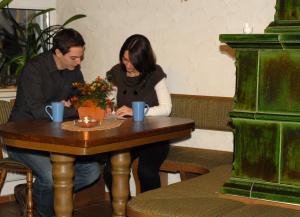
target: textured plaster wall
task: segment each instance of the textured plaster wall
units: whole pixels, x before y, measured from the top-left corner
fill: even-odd
[[[78,0],[57,0],[57,22],[61,23],[72,15],[79,13],[87,14],[86,18],[70,25],[82,33],[87,43],[85,59],[82,66],[83,71],[87,80],[93,79],[98,75],[104,75],[118,60],[119,49],[126,38],[132,34],[137,33],[144,34],[150,39],[157,57],[157,61],[163,68],[168,76],[168,87],[172,93],[179,93],[201,95],[234,96],[235,83],[235,70],[234,59],[232,50],[219,42],[218,38],[220,33],[242,33],[244,24],[249,22],[253,27],[253,33],[263,33],[264,28],[272,21],[275,11],[274,7],[276,0],[253,0],[249,1],[243,0],[182,0],[90,0],[86,1]],[[232,134],[212,131],[196,130],[191,139],[179,144],[181,145],[226,150],[232,150]]]
[[[9,4],[10,8],[15,8],[32,9],[39,9],[54,8],[56,7],[56,0],[21,0],[14,0]]]
[[[87,42],[86,58],[83,64],[83,70],[88,81],[99,74],[103,74],[114,64],[118,61],[118,53],[121,45],[128,36],[135,33],[145,34],[151,41],[157,56],[157,61],[164,69],[168,76],[168,85],[172,93],[229,96],[234,96],[235,76],[234,60],[220,50],[220,43],[217,36],[221,33],[242,33],[243,24],[247,22],[254,25],[254,32],[262,33],[265,27],[273,20],[275,0],[253,0],[249,1],[243,0],[177,0],[90,0],[86,1],[78,0],[57,0],[57,18],[59,23],[72,15],[78,13],[86,14],[87,18],[71,25],[82,32]]]

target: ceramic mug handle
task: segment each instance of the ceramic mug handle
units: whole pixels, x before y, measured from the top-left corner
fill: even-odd
[[[148,104],[145,104],[146,109],[144,113],[145,116],[148,112],[149,110],[149,108],[150,108]]]
[[[45,108],[46,113],[48,114],[52,121],[53,119],[53,117],[48,110],[49,109],[53,110],[52,109],[52,106],[51,105],[47,105]]]

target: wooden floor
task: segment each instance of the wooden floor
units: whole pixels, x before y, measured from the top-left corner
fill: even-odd
[[[74,217],[111,217],[111,207],[109,202],[107,201],[102,201],[98,203],[100,204],[94,204],[85,206],[80,208],[81,209],[76,210]],[[4,203],[0,204],[0,217],[21,217],[18,205],[14,202],[10,202],[8,203]]]
[[[107,201],[102,201],[98,204],[89,205],[79,208],[81,209],[76,210],[74,217],[111,217],[111,206],[109,202]],[[10,202],[8,203],[4,203],[0,204],[0,217],[21,217],[18,205],[14,202]]]
[[[111,217],[112,215],[111,208],[111,204],[109,200],[105,199],[105,194],[103,180],[101,179],[92,186],[76,194],[75,205],[75,212],[74,217]],[[0,203],[0,217],[21,217],[19,208],[18,204],[14,201],[10,202]]]

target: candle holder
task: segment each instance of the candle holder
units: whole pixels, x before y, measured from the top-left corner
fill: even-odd
[[[76,120],[75,119],[74,124],[80,127],[87,128],[89,128],[101,125],[101,122],[98,121],[94,119],[92,119],[87,116],[86,116],[81,119]]]

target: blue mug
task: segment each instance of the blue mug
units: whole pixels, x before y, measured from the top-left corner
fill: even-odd
[[[144,116],[146,115],[149,110],[149,105],[147,104],[143,101],[136,101],[132,102],[133,118],[134,121],[142,121],[144,120]],[[146,106],[146,110],[145,108]]]
[[[57,122],[61,122],[63,121],[64,107],[64,103],[62,102],[52,102],[51,105],[47,105],[45,108],[46,113],[48,114],[52,121]],[[52,116],[50,113],[48,110],[48,109],[51,109]]]

